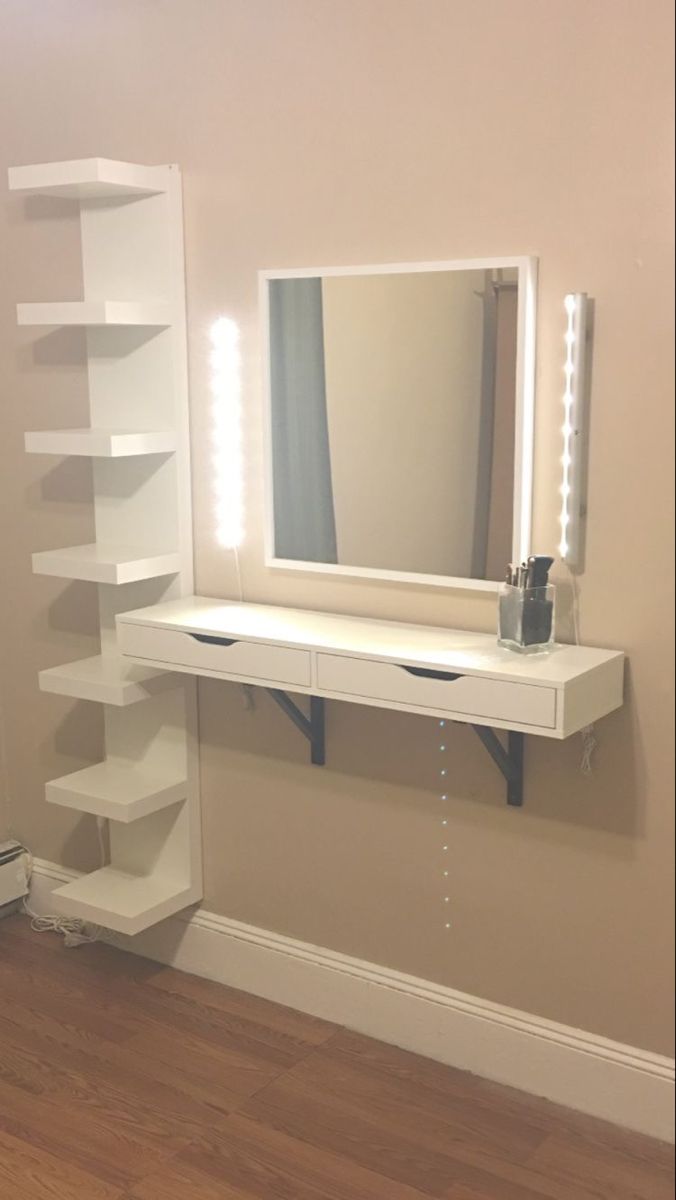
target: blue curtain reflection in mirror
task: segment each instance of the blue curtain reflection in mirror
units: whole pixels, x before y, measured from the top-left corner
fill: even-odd
[[[328,563],[337,563],[336,534],[328,428],[324,350],[322,287],[319,277],[270,281],[270,360],[271,388],[274,401],[271,417],[275,543],[276,555],[281,558]]]

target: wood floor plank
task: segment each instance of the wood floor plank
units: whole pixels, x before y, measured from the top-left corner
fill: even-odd
[[[326,1043],[340,1028],[329,1022],[230,987],[171,969],[156,974],[149,980],[153,987],[229,1014],[233,1017],[241,1017],[262,1027],[281,1033],[309,1046],[316,1046]]]
[[[105,1037],[105,1020],[99,1032],[86,1028],[88,1012],[70,1012],[66,1003],[58,1005],[50,1004],[50,1011],[38,1007],[39,997],[31,1000],[35,1007],[27,1008],[21,1001],[3,1005],[4,1020],[35,1036],[44,1038],[62,1048],[81,1050],[91,1056],[91,1069],[105,1070],[110,1063],[125,1071],[146,1076],[157,1085],[174,1089],[178,1086],[181,1092],[203,1105],[211,1106],[215,1115],[233,1111],[247,1098],[278,1076],[280,1069],[184,1034],[179,1039],[161,1029],[130,1040],[128,1029],[124,1037],[112,1042]]]
[[[445,1151],[443,1144],[438,1146],[420,1145],[415,1136],[388,1129],[381,1119],[372,1120],[360,1105],[346,1106],[331,1095],[329,1085],[321,1092],[284,1077],[261,1092],[243,1108],[242,1112],[290,1138],[308,1142],[317,1149],[342,1157],[395,1183],[406,1184],[428,1195],[439,1197],[455,1179],[462,1179],[458,1165]]]
[[[122,1200],[253,1200],[252,1194],[233,1187],[185,1163],[173,1162],[170,1166],[146,1177],[124,1193]],[[300,1200],[299,1196],[292,1200]]]
[[[139,985],[129,983],[125,980],[116,981],[92,974],[90,969],[83,971],[83,963],[78,950],[52,954],[43,952],[37,947],[12,938],[12,947],[0,960],[0,988],[20,989],[22,996],[35,1008],[31,998],[42,997],[48,990],[51,1002],[61,1002],[68,1006],[90,1008],[93,1014],[97,1014],[100,1022],[110,1022],[111,1028],[118,1027],[120,1039],[142,1031],[143,1027],[134,1003],[124,1004],[121,1000],[122,992],[129,1002]]]
[[[522,1166],[542,1140],[542,1132],[509,1116],[501,1120],[498,1113],[478,1113],[469,1105],[429,1102],[429,1098],[411,1085],[373,1078],[368,1071],[333,1066],[328,1055],[318,1051],[310,1060],[285,1073],[244,1107],[242,1112],[293,1137],[310,1141],[313,1145],[359,1162],[364,1167],[435,1196],[445,1195],[452,1183],[489,1182],[492,1176],[502,1176],[508,1166]],[[526,1172],[520,1182],[526,1190],[528,1181]]]
[[[375,1087],[367,1066],[362,1074],[354,1067],[349,1075],[329,1067],[333,1042],[310,1059],[285,1073],[240,1111],[292,1137],[308,1141],[317,1148],[348,1158],[387,1178],[407,1183],[432,1196],[452,1199],[460,1188],[503,1200],[598,1200],[597,1191],[583,1180],[570,1181],[541,1171],[532,1160],[545,1139],[541,1130],[525,1120],[520,1132],[514,1114],[507,1110],[501,1129],[499,1113],[492,1109],[475,1109],[469,1100],[464,1107],[457,1099],[434,1107],[421,1102],[421,1090],[415,1081],[384,1086],[382,1078]]]
[[[16,1028],[10,1020],[0,1017],[0,1078],[30,1094],[61,1100],[75,1108],[95,1106],[106,1113],[110,1121],[122,1123],[132,1122],[135,1131],[160,1143],[166,1136],[179,1136],[185,1140],[197,1135],[203,1125],[218,1125],[237,1102],[234,1096],[230,1105],[206,1104],[192,1095],[176,1071],[168,1072],[163,1064],[157,1064],[125,1048],[113,1046],[96,1049],[92,1044],[86,1049],[61,1043],[34,1031]]]
[[[79,1109],[38,1096],[31,1095],[0,1080],[0,1131],[45,1152],[90,1174],[104,1182],[122,1188],[167,1162],[182,1146],[174,1146],[170,1140],[162,1146],[154,1145],[130,1131],[110,1124],[105,1114],[97,1110]]]
[[[47,974],[28,971],[20,964],[0,962],[0,991],[4,1013],[10,1013],[16,1023],[31,1027],[42,1022],[53,1022],[78,1033],[82,1040],[89,1038],[109,1043],[127,1041],[139,1028],[132,1015],[126,1021],[121,1018],[121,1010],[110,1003],[93,1004],[91,992],[74,987],[69,990],[66,984],[59,985],[58,980],[50,980]],[[44,991],[49,988],[49,1006],[44,1004]]]
[[[192,1093],[204,1096],[207,1102],[232,1111],[279,1076],[283,1068],[245,1050],[219,1045],[213,1038],[205,1039],[183,1032],[178,1040],[173,1032],[159,1029],[132,1039],[124,1048],[125,1055],[137,1055],[144,1068],[156,1078],[180,1078],[184,1087]]]
[[[174,1160],[172,1167],[184,1162],[242,1191],[253,1200],[356,1200],[424,1200],[424,1194],[417,1189],[381,1176],[348,1159],[317,1148],[307,1142],[289,1136],[241,1114],[234,1114],[222,1129],[191,1145]]]
[[[561,1185],[569,1185],[571,1195],[591,1195],[596,1200],[673,1200],[673,1172],[661,1164],[638,1161],[633,1155],[602,1149],[580,1139],[562,1135],[553,1135],[533,1154],[529,1168],[547,1180],[555,1180]]]
[[[75,1167],[6,1135],[0,1133],[0,1195],[23,1200],[120,1200],[122,1194],[119,1188],[108,1185]]]
[[[93,1175],[46,1152],[0,1131],[0,1196],[22,1200],[121,1200],[122,1193],[118,1187],[106,1183]]]
[[[629,1155],[642,1162],[661,1165],[671,1173],[674,1169],[674,1147],[666,1143],[556,1104],[547,1100],[468,1073],[350,1031],[342,1030],[322,1049],[330,1058],[359,1066],[367,1065],[369,1070],[388,1079],[392,1078],[431,1091],[445,1103],[471,1105],[481,1112],[487,1108],[508,1117],[512,1116],[540,1129],[545,1135],[557,1134],[570,1135],[594,1147]]]
[[[320,1095],[326,1090],[337,1103],[358,1108],[374,1120],[380,1120],[390,1131],[410,1137],[415,1136],[421,1145],[445,1145],[449,1153],[476,1163],[486,1158],[524,1163],[545,1138],[542,1127],[524,1116],[467,1103],[467,1095],[446,1095],[442,1097],[413,1078],[403,1081],[373,1070],[367,1062],[346,1062],[332,1043],[286,1073],[279,1082],[282,1089],[293,1081]],[[270,1088],[265,1095],[275,1092]]]

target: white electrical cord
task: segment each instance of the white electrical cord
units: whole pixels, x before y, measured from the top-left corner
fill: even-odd
[[[587,776],[593,773],[593,756],[598,745],[598,741],[595,734],[595,728],[592,724],[582,728],[580,732],[582,743],[582,753],[580,765],[581,772]],[[579,601],[579,595],[577,579],[570,566],[565,563],[570,578],[573,601],[572,609],[574,641],[576,645],[580,646]]]
[[[239,554],[237,546],[232,546],[236,572],[239,603],[243,603],[243,590],[241,570]]]
[[[255,694],[253,686],[246,684],[242,684],[243,706],[248,711],[252,711],[256,708]],[[243,589],[241,569],[239,554],[237,545],[232,547],[236,572],[237,585],[239,602],[243,603]]]
[[[27,898],[23,898],[22,911],[31,919],[31,928],[36,932],[54,932],[63,936],[65,948],[74,948],[83,944],[95,942],[101,937],[102,930],[100,926],[91,924],[79,918],[74,918],[53,914],[39,915],[30,906]],[[106,858],[105,832],[106,818],[96,817],[101,866],[105,866]],[[31,881],[33,870],[33,856],[26,847],[22,846],[27,858],[27,884]]]
[[[91,925],[80,919],[54,915],[41,915],[34,912],[29,906],[28,902],[24,898],[23,905],[23,911],[31,920],[31,928],[36,932],[55,932],[63,935],[65,948],[73,948],[85,943],[97,942],[102,932],[99,926]]]

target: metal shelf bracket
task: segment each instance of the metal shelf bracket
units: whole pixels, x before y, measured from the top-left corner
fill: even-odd
[[[509,806],[519,807],[523,806],[524,760],[524,744],[525,734],[510,730],[507,735],[507,750],[494,732],[490,727],[473,724],[473,728],[507,782],[507,802]]]
[[[489,727],[472,724],[474,730],[507,782],[507,805],[520,808],[523,804],[524,760],[524,733],[509,731],[507,735],[507,748],[505,748],[494,731]],[[265,689],[278,706],[288,717],[310,743],[311,764],[323,766],[326,761],[325,736],[325,700],[320,697],[310,696],[310,714],[308,718],[284,690],[273,688]]]
[[[312,765],[325,765],[326,758],[325,751],[325,703],[323,698],[310,696],[310,717],[308,718],[288,695],[282,689],[266,688],[267,692],[275,702],[307,739],[310,743]]]

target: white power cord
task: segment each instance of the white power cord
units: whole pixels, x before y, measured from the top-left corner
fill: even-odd
[[[246,710],[250,712],[256,708],[255,691],[252,685],[246,684],[241,684],[242,692],[243,705]],[[239,602],[243,603],[243,586],[240,560],[237,546],[232,546],[233,555],[236,571],[237,586]]]
[[[594,725],[591,724],[582,728],[580,732],[582,743],[582,753],[580,765],[581,772],[586,775],[593,774],[593,757],[598,744]],[[579,595],[577,579],[571,568],[565,563],[570,578],[573,601],[572,610],[574,641],[576,645],[580,646],[579,605]]]
[[[80,919],[54,915],[41,915],[34,912],[29,906],[28,902],[24,898],[23,905],[23,912],[31,919],[31,928],[36,932],[55,932],[63,935],[65,948],[73,948],[85,943],[97,942],[101,934],[100,926],[90,925]]]
[[[21,910],[31,919],[31,928],[36,932],[54,932],[63,936],[65,948],[74,948],[83,944],[95,942],[101,938],[102,930],[101,926],[90,924],[82,919],[53,914],[44,915],[36,913],[29,905],[28,899],[24,898]],[[105,834],[106,819],[102,817],[96,817],[101,866],[105,866],[106,858]],[[33,857],[26,847],[22,847],[27,855],[27,883],[30,883],[33,871]]]
[[[239,554],[237,545],[232,547],[236,572],[237,585],[239,602],[243,603],[243,589],[241,568]]]

